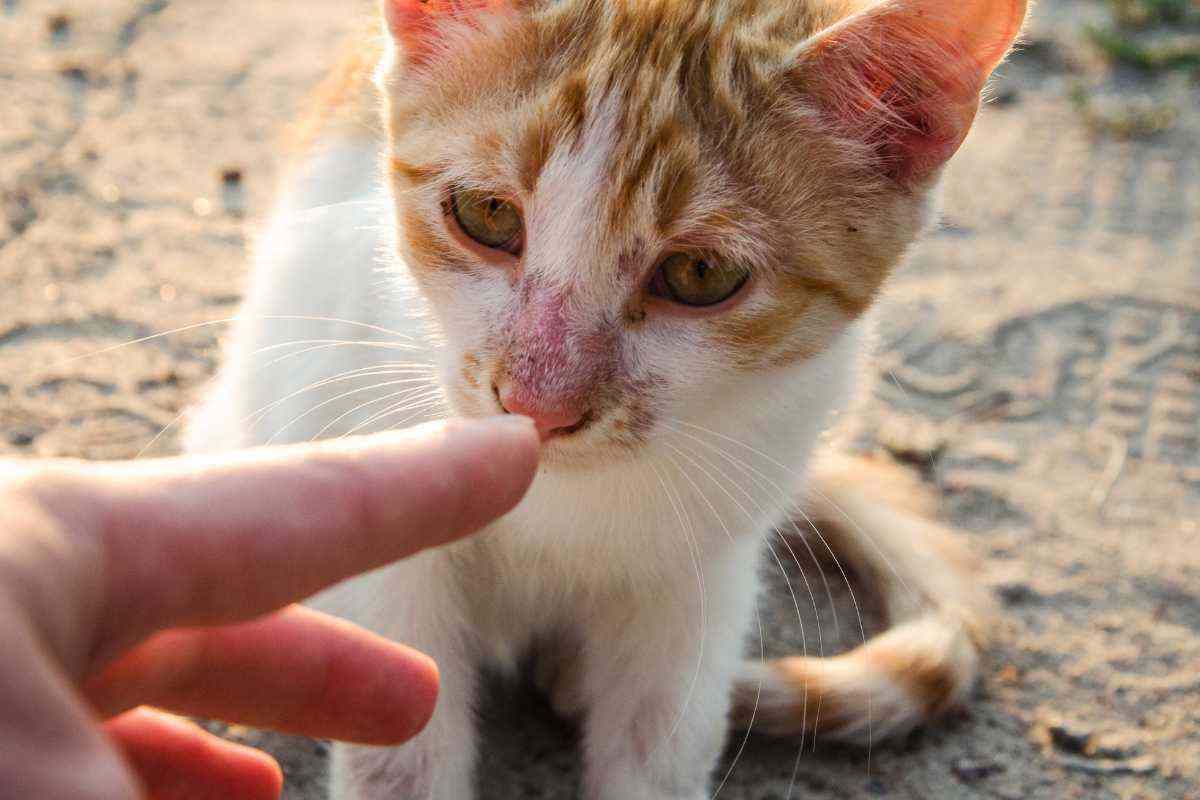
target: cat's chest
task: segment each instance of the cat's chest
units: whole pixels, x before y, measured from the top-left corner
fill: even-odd
[[[711,573],[721,573],[725,561],[742,558],[746,549],[756,549],[773,523],[784,515],[791,497],[753,484],[727,492],[711,487],[706,495],[698,481],[693,486],[653,462],[641,462],[570,477],[541,476],[521,505],[466,548],[463,567],[477,579],[483,578],[489,595],[506,598],[549,619],[560,611],[573,616],[581,608],[619,598],[673,595],[682,585],[688,594]]]

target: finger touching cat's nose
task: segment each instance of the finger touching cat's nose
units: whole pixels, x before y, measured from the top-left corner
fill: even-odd
[[[542,440],[546,441],[554,437],[568,435],[581,429],[588,419],[588,413],[583,406],[572,401],[550,402],[540,402],[530,399],[512,383],[496,387],[496,395],[505,413],[531,417]]]

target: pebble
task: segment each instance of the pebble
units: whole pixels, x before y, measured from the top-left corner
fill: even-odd
[[[1065,768],[1085,773],[1106,775],[1121,774],[1146,775],[1157,771],[1157,764],[1154,759],[1148,756],[1125,760],[1107,759],[1094,759],[1085,757],[1069,756],[1059,756],[1053,760]]]
[[[954,762],[951,768],[956,777],[965,784],[973,784],[1005,771],[1005,766],[995,761],[983,760],[968,758],[960,758]]]
[[[49,16],[47,19],[47,29],[52,36],[57,37],[65,37],[69,31],[71,24],[71,18],[65,14],[60,13]]]
[[[1009,606],[1024,605],[1038,600],[1040,595],[1027,581],[1013,580],[999,584],[995,588],[997,593],[1005,604]]]
[[[1090,747],[1094,733],[1090,728],[1080,723],[1060,718],[1047,726],[1051,743],[1058,749],[1064,752],[1083,755],[1087,753]]]

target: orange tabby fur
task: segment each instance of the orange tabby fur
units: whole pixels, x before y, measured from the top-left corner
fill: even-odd
[[[607,177],[587,200],[607,228],[575,270],[598,270],[606,264],[639,265],[655,255],[648,238],[699,251],[716,247],[750,269],[769,299],[706,321],[707,344],[747,373],[795,365],[823,353],[836,332],[863,315],[928,219],[922,196],[969,130],[987,77],[1006,52],[1024,17],[1025,1],[966,0],[954,24],[910,13],[905,2],[734,0],[571,0],[498,4],[515,7],[470,17],[453,0],[433,0],[428,12],[449,9],[445,18],[396,33],[416,64],[437,63],[436,80],[416,70],[399,83],[388,63],[378,70],[382,94],[368,80],[380,52],[377,35],[361,39],[322,89],[307,130],[376,128],[380,95],[387,96],[388,164],[405,259],[421,287],[436,295],[445,272],[478,268],[432,213],[444,185],[474,188],[475,176],[490,176],[480,190],[534,195],[543,177],[564,154],[579,156],[600,133],[611,139]],[[976,578],[977,564],[951,536],[913,513],[911,491],[877,464],[842,460],[818,465],[807,505],[842,558],[882,591],[894,628],[851,652],[832,659],[795,658],[746,666],[735,687],[734,721],[777,734],[816,730],[856,740],[902,731],[960,702],[973,684],[986,637],[989,603]],[[492,368],[486,354],[472,355],[464,379],[478,390],[477,374]],[[872,38],[885,29],[894,49],[880,52]],[[990,34],[980,41],[961,23],[965,16]],[[403,14],[427,13],[412,0],[388,0],[404,6]],[[632,325],[646,314],[633,306],[625,310]],[[645,421],[620,422],[636,432]]]

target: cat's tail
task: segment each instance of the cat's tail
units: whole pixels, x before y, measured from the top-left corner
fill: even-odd
[[[964,701],[976,682],[992,619],[992,600],[981,580],[979,565],[956,535],[925,518],[933,504],[926,489],[908,472],[881,459],[830,457],[814,466],[806,505],[808,513],[842,563],[882,597],[891,628],[847,653],[830,658],[798,657],[746,663],[735,685],[734,724],[772,735],[818,734],[835,739],[865,744],[903,733]]]

